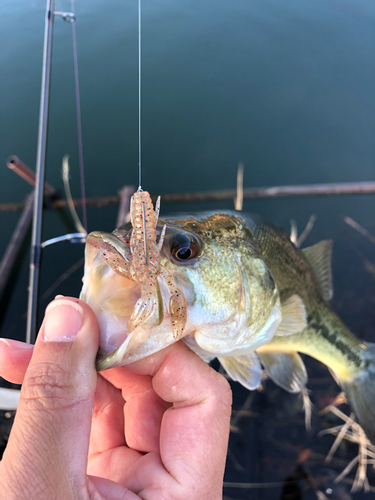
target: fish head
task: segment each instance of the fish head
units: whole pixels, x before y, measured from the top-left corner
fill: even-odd
[[[130,334],[126,325],[141,294],[140,285],[122,273],[122,269],[131,261],[130,243],[132,228],[130,223],[110,233],[95,232],[89,235],[86,246],[85,272],[81,298],[91,306],[98,319],[100,330],[100,345],[97,366],[101,369],[127,364],[152,354],[175,342],[169,308],[170,292],[163,276],[172,275],[177,286],[185,296],[187,307],[187,318],[183,340],[204,359],[208,360],[214,357],[241,354],[251,352],[272,338],[281,320],[281,310],[277,288],[271,274],[260,255],[259,248],[245,222],[237,213],[203,213],[190,216],[182,215],[167,217],[159,221],[156,229],[157,239],[166,225],[165,237],[160,253],[160,274],[157,279],[155,292],[157,305],[154,315]],[[103,252],[110,256],[115,265],[109,266],[103,258]]]

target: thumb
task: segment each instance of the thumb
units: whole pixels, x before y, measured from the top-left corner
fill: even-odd
[[[16,472],[22,470],[22,474],[16,474],[18,484],[21,491],[38,492],[38,498],[71,498],[72,491],[85,487],[88,449],[96,381],[95,358],[98,349],[99,333],[96,317],[88,305],[77,299],[63,297],[56,299],[47,307],[45,316],[22,387],[20,401],[13,427],[3,461],[3,466]]]

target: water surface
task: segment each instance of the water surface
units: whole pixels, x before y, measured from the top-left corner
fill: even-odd
[[[156,193],[235,188],[237,163],[242,160],[245,165],[244,186],[249,187],[279,185],[375,180],[374,165],[375,109],[374,4],[365,0],[327,0],[197,1],[143,1],[142,126],[143,188]],[[124,184],[137,184],[138,143],[137,134],[137,2],[76,0],[77,32],[87,196],[112,195]],[[333,305],[354,332],[367,340],[374,340],[374,278],[364,267],[362,255],[375,262],[374,246],[341,222],[340,216],[345,213],[375,233],[373,196],[339,197],[245,201],[244,210],[256,212],[287,228],[293,217],[302,231],[311,213],[319,217],[306,244],[333,237],[335,294]],[[3,0],[0,61],[0,89],[1,101],[0,142],[1,159],[13,153],[35,168],[45,6],[42,0],[21,1]],[[55,19],[46,179],[62,191],[61,162],[64,153],[71,156],[71,184],[74,197],[79,195],[78,150],[75,112],[71,25]],[[231,450],[241,465],[237,467],[230,453],[227,480],[263,482],[284,480],[293,469],[268,462],[273,449],[267,437],[279,428],[274,421],[251,418],[243,422],[240,442],[234,435]],[[296,447],[313,448],[318,437],[308,437],[301,422],[300,408],[290,413],[296,403],[269,383],[265,392],[257,395],[253,405],[265,415],[275,405],[284,417],[283,409],[291,416],[278,435],[289,428],[290,460],[296,462]],[[27,258],[20,267],[2,325],[2,335],[24,338],[28,274]],[[41,294],[45,294],[54,282],[82,256],[82,247],[65,244],[45,249],[41,277]],[[31,188],[4,167],[0,172],[0,203],[23,200]],[[112,230],[116,221],[117,207],[88,209],[89,229]],[[79,269],[41,301],[40,314],[55,293],[78,295],[82,273]],[[282,487],[258,490],[226,489],[227,498],[280,498]],[[162,205],[162,212],[233,208],[232,202]],[[2,235],[0,249],[3,253],[20,214],[0,212]],[[66,228],[54,212],[45,214],[43,239],[63,234]],[[236,387],[235,404],[240,408],[248,393]],[[70,2],[57,0],[55,10],[70,10]],[[304,498],[316,498],[311,487]],[[324,469],[321,460],[317,474]]]

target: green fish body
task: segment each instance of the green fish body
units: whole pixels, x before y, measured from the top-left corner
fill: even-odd
[[[348,401],[369,438],[375,442],[375,352],[373,344],[364,344],[351,333],[330,307],[328,301],[332,297],[331,266],[332,241],[324,241],[301,251],[295,248],[285,231],[255,215],[226,211],[218,213],[208,212],[167,217],[159,221],[158,232],[166,225],[166,235],[161,254],[161,265],[171,273],[186,299],[188,312],[184,341],[207,362],[216,356],[232,379],[251,389],[258,387],[261,379],[261,363],[275,383],[290,392],[298,392],[307,384],[306,367],[298,353],[307,354],[326,364],[333,373],[346,394]],[[102,346],[98,358],[98,368],[102,369],[133,362],[161,349],[174,342],[168,311],[168,292],[160,278],[156,290],[158,310],[149,322],[127,336],[126,324],[137,299],[137,290],[133,283],[118,276],[104,264],[100,256],[100,247],[116,248],[116,254],[130,258],[125,243],[132,229],[129,224],[111,234],[95,232],[95,247],[87,245],[84,284],[81,296],[95,310],[102,332]]]

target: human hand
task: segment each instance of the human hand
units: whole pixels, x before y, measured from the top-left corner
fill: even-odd
[[[222,486],[229,431],[231,396],[229,383],[180,342],[127,367],[114,368],[97,374],[94,365],[99,336],[96,318],[89,306],[78,299],[57,298],[49,306],[35,346],[7,340],[0,341],[0,376],[14,383],[23,383],[19,405],[7,447],[0,465],[0,499],[77,500],[145,500],[162,499],[217,500],[222,498]]]

